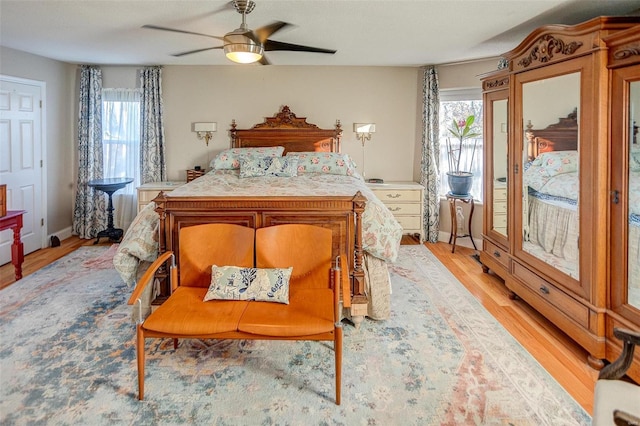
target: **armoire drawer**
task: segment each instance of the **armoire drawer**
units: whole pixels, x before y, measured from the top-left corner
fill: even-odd
[[[506,251],[488,241],[488,240],[484,239],[485,249],[484,251],[488,254],[495,260],[499,263],[504,266],[505,269],[509,270],[509,257]]]
[[[572,297],[562,291],[552,284],[537,275],[517,262],[513,262],[512,267],[513,276],[517,278],[523,285],[543,299],[557,308],[582,326],[588,329],[589,319],[589,309]]]

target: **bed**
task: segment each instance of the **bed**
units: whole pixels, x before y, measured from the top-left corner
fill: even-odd
[[[629,269],[628,288],[628,300],[630,304],[640,307],[640,147],[635,140],[635,132],[634,134],[634,142],[630,151],[629,168],[629,210],[628,231],[629,235],[628,246],[628,260],[627,264]]]
[[[366,316],[375,319],[386,319],[389,315],[390,286],[387,264],[396,260],[403,230],[391,213],[366,185],[349,156],[340,153],[341,127],[339,121],[333,129],[321,129],[294,113],[285,105],[279,113],[248,129],[239,129],[235,121],[230,125],[231,148],[220,153],[212,160],[210,172],[166,194],[162,193],[139,213],[126,233],[114,259],[114,265],[125,281],[132,285],[142,263],[153,261],[158,254],[168,250],[176,251],[178,258],[179,230],[183,227],[206,223],[233,223],[256,228],[286,223],[308,223],[330,228],[333,233],[333,252],[347,260],[348,269],[342,272],[350,286],[343,290],[343,303],[347,314],[357,325]],[[153,294],[146,295],[149,300],[163,295],[168,290],[156,287]]]
[[[525,190],[523,200],[523,249],[574,278],[579,280],[579,220],[578,197],[580,185],[579,179],[578,130],[577,109],[565,117],[560,118],[558,122],[543,129],[534,129],[530,123],[526,129],[527,151],[528,160],[525,165],[523,180]]]

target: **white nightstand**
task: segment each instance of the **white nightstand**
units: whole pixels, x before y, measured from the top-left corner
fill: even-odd
[[[405,234],[418,234],[420,242],[424,241],[423,212],[423,199],[424,187],[416,182],[410,182],[390,182],[381,184],[367,183],[368,186],[374,193],[388,208],[401,225]]]
[[[162,191],[166,193],[172,191],[178,187],[186,183],[187,182],[181,181],[165,181],[163,182],[152,182],[144,184],[141,186],[137,187],[138,212],[143,208],[150,202]]]

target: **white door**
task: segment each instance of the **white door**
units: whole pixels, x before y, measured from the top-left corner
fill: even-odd
[[[45,83],[0,76],[0,184],[7,184],[7,202],[8,210],[24,210],[22,236],[25,254],[42,248],[45,240],[43,189],[42,97]],[[13,235],[11,230],[0,231],[0,265],[10,262]]]

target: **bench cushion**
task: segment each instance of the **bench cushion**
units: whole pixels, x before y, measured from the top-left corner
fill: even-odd
[[[238,322],[249,302],[239,301],[214,301],[202,302],[208,288],[188,287],[178,287],[170,297],[144,321],[144,329],[175,335],[194,336],[236,331]]]
[[[334,322],[332,306],[333,300],[333,292],[328,289],[310,289],[290,288],[289,305],[260,302],[250,302],[240,320],[238,330],[243,332],[266,336],[281,337],[309,336],[334,331]]]

